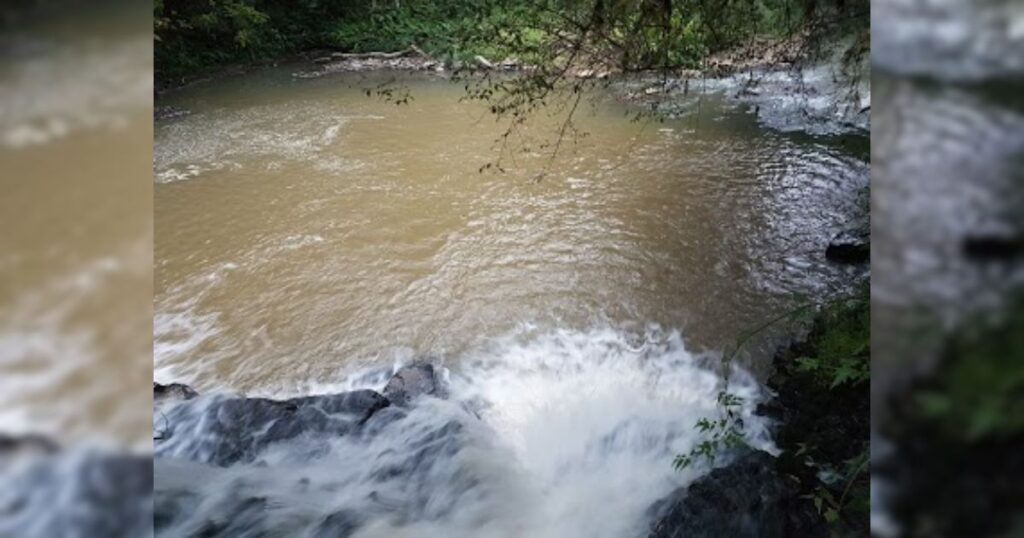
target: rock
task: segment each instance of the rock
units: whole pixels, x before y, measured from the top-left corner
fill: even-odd
[[[0,433],[0,475],[4,474],[20,467],[27,462],[32,462],[44,457],[56,454],[60,451],[59,445],[48,437],[39,434],[9,435]]]
[[[384,396],[372,390],[361,390],[343,393],[278,400],[259,398],[244,398],[193,399],[162,414],[159,420],[154,417],[154,429],[160,428],[154,436],[154,448],[157,455],[184,459],[221,466],[252,462],[270,445],[306,434],[318,434],[324,436],[341,436],[357,432],[372,415],[390,404]]]
[[[191,111],[171,106],[158,106],[154,108],[154,120],[166,120],[173,119],[189,115]]]
[[[775,421],[780,421],[784,420],[786,411],[784,407],[777,401],[779,400],[772,399],[757,405],[754,413],[755,415],[769,418]]]
[[[206,538],[225,538],[241,536],[268,536],[273,535],[266,516],[268,512],[268,503],[266,497],[250,497],[233,505],[228,513],[220,514],[218,518],[207,520],[195,535]]]
[[[0,519],[0,537],[101,536],[115,538],[152,535],[153,513],[153,459],[147,456],[122,453],[101,453],[93,451],[66,450],[40,455],[16,469],[6,469],[0,475],[0,504],[3,508],[3,515]]]
[[[423,361],[415,361],[399,369],[389,381],[383,390],[383,395],[394,404],[401,406],[407,405],[421,395],[435,396],[441,396],[440,384],[433,365],[429,362]]]
[[[331,514],[324,519],[317,527],[313,533],[314,538],[346,538],[352,535],[362,525],[360,516],[352,511],[348,510],[343,510]]]
[[[825,253],[827,259],[832,262],[850,264],[867,263],[870,259],[870,233],[867,228],[855,230],[843,231],[838,234],[830,241]]]
[[[818,356],[822,350],[803,339],[779,350],[773,359],[774,370],[766,384],[777,395],[759,410],[768,412],[766,416],[779,417],[773,437],[778,447],[786,453],[801,452],[801,445],[808,447],[805,456],[819,463],[827,462],[838,465],[859,455],[870,436],[870,387],[867,382],[858,385],[844,384],[833,388],[822,382],[815,372],[800,370],[796,358]],[[825,328],[818,318],[807,338],[817,338]]]
[[[18,436],[4,434],[0,433],[0,458],[8,458],[15,454],[23,453],[42,454],[51,454],[56,453],[59,449],[58,444],[49,438],[39,434],[30,434]]]
[[[163,403],[167,401],[174,401],[189,400],[198,396],[197,392],[189,386],[181,383],[171,383],[167,385],[163,385],[159,383],[153,382],[153,397],[154,403]]]
[[[494,64],[481,55],[474,56],[474,61],[478,67],[489,70],[494,68]]]
[[[324,56],[326,57],[321,57],[315,58],[311,61],[315,64],[324,64],[332,62],[334,58],[330,56]]]
[[[964,237],[962,244],[964,255],[971,259],[981,261],[1005,261],[1014,260],[1024,256],[1024,237],[1010,233],[998,233],[974,234]]]
[[[648,538],[715,538],[720,537],[781,538],[795,536],[824,536],[825,532],[812,504],[798,497],[798,491],[776,469],[774,457],[762,451],[744,449],[729,466],[717,469],[685,488],[681,488],[652,507],[656,519]]]

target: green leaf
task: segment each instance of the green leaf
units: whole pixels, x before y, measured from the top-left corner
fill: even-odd
[[[830,388],[834,388],[849,381],[856,379],[858,375],[858,371],[849,360],[842,361],[833,374],[833,379]]]
[[[822,363],[816,358],[808,357],[800,357],[795,360],[797,366],[797,370],[805,372],[815,371],[819,369]]]

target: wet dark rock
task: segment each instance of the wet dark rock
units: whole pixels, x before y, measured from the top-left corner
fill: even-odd
[[[391,405],[374,413],[364,424],[361,433],[365,436],[371,436],[376,435],[389,425],[405,418],[409,414],[409,409],[395,405]]]
[[[654,509],[659,512],[649,538],[749,537],[764,538],[800,536],[825,536],[825,531],[813,506],[799,498],[799,490],[777,470],[775,459],[765,452],[745,449],[730,465],[717,469],[689,486],[676,491]]]
[[[416,361],[399,369],[383,389],[383,393],[393,404],[402,406],[407,405],[420,396],[443,396],[440,381],[433,365],[426,361]]]
[[[766,382],[776,397],[759,405],[755,413],[773,419],[772,436],[781,452],[772,462],[773,472],[778,476],[785,477],[787,486],[800,501],[789,505],[793,518],[789,523],[802,525],[803,531],[790,531],[792,536],[824,536],[826,523],[804,496],[817,494],[822,487],[838,498],[843,494],[844,483],[823,482],[819,470],[830,469],[842,472],[847,463],[863,455],[870,437],[870,387],[868,383],[832,385],[816,372],[797,368],[797,358],[820,356],[821,350],[815,347],[829,328],[820,316],[805,338],[779,350],[773,360],[774,372]],[[844,536],[868,536],[868,515],[848,506],[841,527],[829,526]],[[867,487],[862,477],[849,493]]]
[[[1024,255],[1024,237],[1015,235],[995,233],[991,234],[981,234],[965,237],[962,244],[963,251],[966,257],[980,261],[1006,261],[1018,259]]]
[[[266,527],[267,499],[263,497],[251,497],[233,507],[230,513],[219,514],[218,519],[207,521],[194,536],[204,538],[227,538],[241,536],[269,536],[273,534]]]
[[[59,449],[58,443],[45,436],[37,434],[17,435],[0,434],[0,459],[6,459],[14,457],[18,455],[43,455],[56,453]]]
[[[1002,308],[986,314],[971,317],[941,339],[938,362],[880,402],[884,418],[874,423],[873,441],[882,448],[872,452],[872,475],[887,486],[884,505],[890,516],[901,526],[902,536],[1024,536],[1024,480],[1024,459],[1020,448],[1024,445],[1024,430],[1021,426],[1021,383],[1005,380],[1019,370],[1024,329],[1024,298],[1018,292],[1008,295]],[[988,430],[971,431],[979,422],[977,408],[988,405],[1000,411],[987,424]],[[938,395],[945,399],[947,407],[937,412],[921,403]]]
[[[200,394],[189,386],[181,383],[172,383],[165,385],[153,382],[153,397],[154,403],[160,403],[168,401],[173,401],[188,400],[196,397]]]
[[[758,404],[755,410],[755,415],[766,417],[778,421],[782,421],[785,417],[786,410],[777,400],[773,399],[766,402]]]
[[[390,464],[378,466],[371,475],[376,480],[384,482],[400,478],[412,487],[429,487],[428,477],[437,461],[448,461],[463,448],[464,425],[456,421],[449,421],[434,429],[419,432],[410,438],[407,445],[408,451],[402,458],[396,458]],[[429,491],[425,491],[423,497],[429,499],[431,496]]]
[[[827,259],[832,262],[850,264],[859,264],[868,262],[870,258],[870,233],[867,228],[839,232],[830,242],[825,253]]]
[[[168,491],[162,490],[155,492],[153,506],[154,511],[153,518],[153,527],[157,534],[168,528],[183,514],[192,514],[196,512],[201,502],[199,494],[195,492],[183,491]]]
[[[312,536],[315,538],[346,538],[352,535],[362,524],[361,519],[357,513],[347,510],[343,510],[331,514],[324,519],[315,529]]]
[[[389,405],[389,401],[377,392],[370,390],[360,390],[345,393],[280,400],[249,398],[193,399],[186,405],[180,405],[166,413],[166,428],[162,431],[155,447],[158,455],[164,455],[223,466],[254,461],[260,453],[270,445],[306,434],[315,434],[341,436],[356,432],[373,414]]]
[[[134,454],[59,451],[51,454],[41,454],[30,462],[0,474],[0,504],[3,508],[3,515],[0,519],[0,536],[23,537],[77,536],[132,537],[152,534],[152,516],[153,464],[151,458]]]
[[[778,421],[774,439],[780,448],[789,452],[798,452],[801,444],[812,448],[807,454],[818,462],[842,462],[855,457],[863,450],[863,445],[870,437],[870,386],[866,383],[856,385],[844,384],[833,388],[815,377],[814,373],[799,370],[796,366],[796,358],[817,356],[819,351],[803,342],[799,342],[776,353],[773,364],[776,371],[769,377],[767,384],[777,395],[760,410]],[[817,326],[812,332],[820,330]]]
[[[189,115],[192,111],[171,106],[158,106],[154,108],[154,120],[164,120],[177,118]]]

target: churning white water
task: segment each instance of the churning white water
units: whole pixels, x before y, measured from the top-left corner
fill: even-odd
[[[717,417],[716,398],[727,387],[724,378],[703,365],[706,358],[687,350],[680,333],[651,326],[637,334],[604,328],[585,331],[565,330],[499,339],[461,359],[444,373],[447,398],[421,397],[407,410],[390,407],[377,412],[356,435],[330,436],[305,435],[269,446],[250,463],[218,467],[192,461],[204,457],[183,448],[209,432],[200,421],[178,430],[166,443],[156,442],[157,534],[165,537],[210,533],[235,536],[480,537],[618,537],[642,535],[649,524],[651,504],[710,470],[703,461],[680,472],[672,470],[673,455],[689,451],[702,438],[693,427],[700,417]],[[772,450],[764,419],[752,414],[763,389],[741,369],[732,370],[727,390],[743,398],[741,415],[752,446]],[[352,374],[346,388],[381,388],[391,371]],[[208,406],[219,397],[205,396],[182,405]]]

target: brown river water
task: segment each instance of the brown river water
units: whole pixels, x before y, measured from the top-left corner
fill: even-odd
[[[188,115],[157,121],[155,128],[154,364],[156,381],[186,381],[201,390],[234,390],[260,394],[288,394],[324,390],[357,369],[431,354],[457,369],[461,357],[500,338],[601,329],[639,336],[653,327],[680,332],[689,350],[729,350],[743,333],[808,299],[848,290],[865,275],[862,270],[829,264],[822,254],[829,238],[863,213],[862,191],[868,181],[866,136],[811,137],[762,129],[747,108],[707,95],[689,116],[662,122],[630,122],[627,106],[598,94],[576,113],[580,139],[565,142],[553,160],[536,141],[550,140],[565,114],[554,109],[532,124],[526,142],[516,142],[502,162],[505,173],[480,168],[498,157],[502,127],[481,104],[462,101],[462,86],[435,75],[349,74],[310,80],[293,78],[297,66],[283,66],[199,84],[165,94],[156,104],[188,110]],[[395,79],[411,93],[412,101],[402,106],[365,95],[364,89]],[[758,338],[742,360],[763,375],[774,339]]]
[[[150,395],[137,389],[149,381],[152,337],[152,186],[151,175],[152,37],[148,30],[151,13],[146,7],[105,4],[74,11],[73,16],[28,18],[0,35],[0,193],[0,434],[39,433],[65,444],[129,445],[144,449],[151,444]]]

